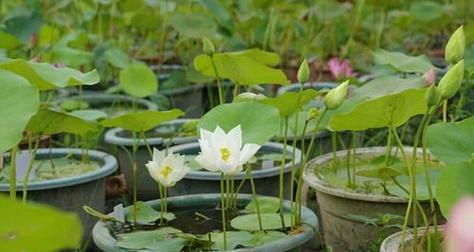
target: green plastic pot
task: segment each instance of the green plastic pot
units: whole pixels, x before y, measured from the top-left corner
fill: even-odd
[[[220,191],[220,182],[221,174],[211,172],[204,170],[198,171],[189,171],[181,181],[176,186],[169,188],[169,195],[174,196],[209,193],[216,193]],[[252,171],[252,176],[254,180],[257,194],[271,196],[279,196],[279,176],[281,167],[279,165],[268,168]],[[178,153],[184,155],[197,155],[201,150],[198,142],[174,146],[168,150],[174,153]],[[290,193],[290,183],[291,159],[287,159],[284,169],[284,197],[289,199]],[[260,148],[259,153],[283,153],[283,144],[273,142],[269,142]],[[247,176],[245,171],[234,174],[235,186],[239,185]],[[251,193],[250,181],[247,179],[241,189],[240,193]],[[295,170],[299,167],[299,163],[301,155],[301,151],[296,148],[295,155]],[[155,184],[152,193],[156,196],[158,192]],[[292,152],[292,148],[288,146],[287,151],[289,156]]]
[[[88,152],[90,160],[99,162],[101,165],[100,169],[77,176],[71,177],[32,182],[28,183],[28,200],[44,203],[68,211],[72,211],[78,214],[84,227],[83,233],[85,237],[89,235],[95,222],[95,218],[85,213],[82,208],[86,204],[99,211],[105,211],[105,178],[116,171],[118,166],[117,160],[111,155],[100,151],[90,150]],[[82,154],[82,149],[55,148],[53,149],[40,149],[37,151],[36,160],[48,159],[50,155],[55,158],[71,155],[80,161]],[[5,193],[9,193],[9,184],[4,183],[0,183],[0,192]],[[21,197],[21,192],[23,187],[21,181],[17,181],[16,191],[19,197]],[[4,158],[8,159],[10,155],[6,154]],[[26,150],[21,152],[27,152]]]
[[[313,159],[308,162],[303,173],[303,178],[306,184],[317,192],[315,196],[306,199],[306,205],[316,205],[318,209],[313,209],[320,216],[325,243],[330,246],[336,251],[346,251],[351,252],[370,251],[371,241],[376,241],[380,233],[379,227],[368,225],[363,221],[348,217],[349,215],[358,216],[366,216],[372,218],[377,218],[378,214],[388,214],[404,216],[408,203],[408,199],[402,197],[352,192],[339,188],[333,187],[317,174],[317,170],[332,162],[333,158],[333,154],[329,153]],[[356,148],[356,155],[358,159],[376,157],[385,154],[386,147],[371,147],[369,148]],[[429,202],[426,200],[420,202],[428,217],[430,211]],[[336,156],[343,161],[347,155],[347,150],[337,151]],[[399,231],[395,228],[385,230],[386,234],[390,234]],[[405,153],[411,153],[412,147],[405,147]],[[393,220],[398,224],[403,224],[403,220]],[[307,201],[317,199],[317,204]],[[438,208],[438,216],[442,216]],[[412,223],[410,219],[408,224]],[[419,152],[421,155],[421,148]]]
[[[302,245],[313,237],[318,230],[318,220],[315,214],[310,210],[304,207],[303,206],[302,211],[303,232],[291,235],[285,238],[252,248],[246,248],[231,250],[228,251],[243,252],[257,251],[264,252],[273,252],[294,251],[299,249]],[[168,198],[168,206],[170,210],[188,208],[196,209],[207,208],[214,208],[221,201],[220,194],[200,194],[198,195],[191,195]],[[100,221],[95,224],[92,234],[95,244],[102,250],[106,252],[126,252],[127,250],[116,246],[117,241],[110,233],[104,222]],[[240,194],[237,198],[237,205],[242,207],[249,203],[251,199],[251,195]],[[159,209],[160,205],[160,200],[146,201],[146,203],[156,209]],[[290,208],[290,201],[284,201],[284,207],[287,212]],[[127,207],[124,211],[129,212],[131,208]]]

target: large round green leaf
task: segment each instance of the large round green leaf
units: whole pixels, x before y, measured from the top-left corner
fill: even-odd
[[[439,177],[436,189],[436,199],[440,206],[442,213],[445,217],[449,217],[449,215],[451,208],[457,201],[466,196],[474,197],[474,160],[469,161],[461,162],[460,163],[450,164],[443,168]]]
[[[462,121],[450,123],[438,123],[429,126],[427,130],[427,144],[431,152],[440,160],[448,164],[472,160],[474,157],[474,115]]]
[[[329,125],[331,129],[336,131],[351,130],[364,130],[372,128],[391,127],[397,127],[404,124],[412,117],[416,115],[425,113],[427,109],[425,98],[426,89],[410,89],[400,93],[386,96],[372,100],[361,102],[352,108],[349,112],[332,116]]]
[[[27,80],[11,72],[0,69],[0,85],[1,89],[0,94],[0,153],[6,151],[17,144],[21,140],[23,131],[25,128],[29,120],[36,112],[39,106],[39,94],[38,89],[30,85]]]
[[[392,52],[380,49],[374,53],[374,59],[376,63],[384,65],[388,65],[400,72],[415,73],[425,73],[429,70],[434,67],[430,61],[425,55],[413,56],[406,55],[400,52]]]
[[[209,16],[205,15],[201,13],[175,13],[170,17],[169,21],[172,27],[182,35],[182,36],[190,38],[201,38],[206,36],[208,37],[212,37],[216,34],[217,27],[213,19]]]
[[[211,131],[215,130],[218,125],[226,132],[227,132],[239,125],[241,125],[243,139],[243,143],[265,144],[269,139],[279,133],[280,123],[279,110],[271,106],[262,104],[255,102],[241,102],[237,103],[219,105],[204,115],[200,120],[198,124],[198,131],[201,128]]]
[[[153,128],[157,126],[161,123],[167,121],[174,120],[180,116],[184,115],[184,112],[178,109],[174,109],[167,111],[147,111],[133,112],[122,115],[102,121],[101,124],[105,127],[117,127],[125,129],[130,131],[137,132],[144,132]]]
[[[313,89],[306,89],[301,94],[293,92],[288,92],[281,95],[277,97],[272,98],[261,95],[258,95],[249,97],[244,93],[236,97],[236,101],[254,101],[272,106],[278,109],[280,113],[280,116],[285,117],[289,116],[299,110],[318,95],[317,91]]]
[[[82,235],[80,219],[74,214],[63,212],[52,208],[48,206],[31,203],[24,204],[18,201],[12,200],[5,196],[0,195],[0,216],[3,216],[2,221],[2,225],[0,225],[0,235],[2,241],[0,243],[0,251],[57,251],[68,248],[74,249],[78,247]]]
[[[290,83],[282,70],[269,67],[276,62],[275,57],[267,53],[259,51],[245,51],[244,52],[216,53],[212,55],[219,77],[231,80],[242,85],[269,84],[279,84],[284,85]],[[215,71],[212,64],[211,56],[205,55],[203,54],[196,57],[193,62],[195,69],[205,75],[209,76],[216,77]],[[260,56],[264,57],[259,61]]]
[[[132,96],[143,98],[144,97],[150,96],[156,93],[158,88],[158,80],[156,76],[153,72],[149,67],[142,63],[134,62],[123,69],[120,73],[120,84],[123,88],[124,92]]]
[[[29,121],[26,129],[33,134],[45,134],[49,135],[63,133],[67,133],[83,135],[89,132],[94,132],[98,130],[98,124],[92,121],[87,120],[72,114],[67,113],[59,111],[48,109],[42,109],[35,114]]]
[[[80,85],[93,85],[99,82],[100,78],[96,70],[86,73],[82,73],[79,71],[66,67],[58,68],[46,63],[38,63],[30,62],[20,59],[8,59],[4,61],[0,60],[0,69],[8,70],[28,80],[30,84],[36,87],[41,91]]]

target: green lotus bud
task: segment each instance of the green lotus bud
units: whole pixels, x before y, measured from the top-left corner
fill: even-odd
[[[306,59],[304,59],[299,68],[297,73],[297,77],[298,81],[302,84],[307,82],[309,80],[310,72],[309,65]]]
[[[319,116],[320,112],[318,108],[311,108],[309,111],[308,116],[308,120],[316,119]]]
[[[202,37],[203,48],[203,52],[208,55],[211,55],[215,53],[215,48],[212,42],[206,37],[204,37],[203,39]]]
[[[463,79],[464,71],[464,60],[462,60],[456,64],[449,69],[447,73],[443,76],[438,85],[437,88],[440,95],[441,99],[447,99],[455,95],[458,90],[460,87]]]
[[[346,81],[341,84],[335,88],[331,89],[324,98],[323,102],[328,110],[332,110],[336,109],[341,106],[345,99],[347,95],[348,91],[349,81]]]
[[[431,85],[428,89],[425,95],[425,97],[426,103],[429,108],[434,106],[437,105],[441,98],[439,93],[435,85]]]
[[[464,33],[463,26],[460,26],[451,36],[445,48],[445,57],[446,61],[451,63],[452,64],[458,63],[459,61],[463,59],[464,55],[465,47],[465,37]]]

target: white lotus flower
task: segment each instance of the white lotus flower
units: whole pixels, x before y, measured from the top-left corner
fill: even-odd
[[[241,126],[238,125],[226,134],[218,125],[213,133],[204,129],[200,129],[200,137],[199,142],[201,150],[200,154],[195,159],[202,167],[211,172],[222,172],[227,175],[236,173],[242,170],[242,166],[249,161],[250,158],[258,151],[261,146],[256,144],[246,144],[242,147],[242,133]]]
[[[176,154],[170,153],[169,152],[167,156],[164,151],[160,151],[154,147],[153,154],[153,159],[145,165],[147,168],[152,178],[163,186],[168,187],[173,186],[184,177],[190,168],[184,165],[184,156]]]

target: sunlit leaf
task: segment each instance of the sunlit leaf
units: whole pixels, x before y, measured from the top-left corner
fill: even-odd
[[[133,112],[122,115],[112,118],[103,120],[101,123],[104,127],[117,127],[136,132],[144,132],[153,128],[157,126],[161,123],[167,121],[174,120],[180,116],[184,115],[184,112],[178,109],[175,109],[167,111],[145,111]]]
[[[158,88],[158,80],[156,76],[153,72],[149,67],[142,63],[134,62],[123,69],[120,73],[120,84],[124,91],[126,93],[133,96],[142,98],[145,97],[150,96],[156,93]]]

